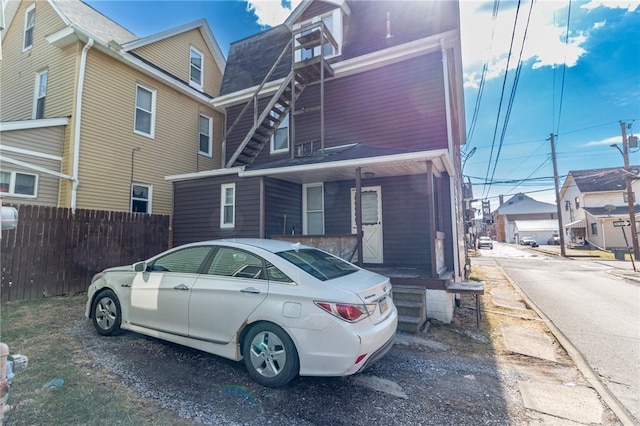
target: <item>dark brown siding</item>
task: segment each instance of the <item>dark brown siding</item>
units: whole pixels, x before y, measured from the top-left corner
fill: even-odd
[[[352,143],[361,143],[369,146],[384,147],[417,151],[447,148],[446,119],[441,59],[440,52],[351,76],[327,81],[325,85],[325,147],[336,146]],[[319,111],[297,116],[295,121],[297,142],[320,140]],[[252,125],[252,114],[248,113],[227,140],[227,159],[233,154]],[[297,108],[319,105],[319,85],[314,85],[307,88],[297,104]],[[285,158],[288,154],[270,155],[268,143],[254,162],[258,164]],[[242,106],[228,109],[229,124],[234,121]]]
[[[430,251],[426,212],[429,207],[426,190],[426,176],[418,175],[404,177],[368,179],[363,186],[381,186],[382,194],[382,216],[384,255],[384,264],[390,266],[405,266],[430,270]],[[350,191],[355,185],[354,181],[325,183],[325,235],[342,235],[351,233],[351,210]]]
[[[174,183],[174,221],[173,225],[174,245],[179,245],[191,242],[213,239],[239,237],[260,237],[259,209],[260,197],[260,178],[238,180],[237,176],[222,177],[208,178],[177,182]],[[221,184],[236,183],[236,213],[234,229],[220,229],[220,218]]]
[[[458,2],[449,0],[441,1],[400,1],[396,0],[386,1],[377,0],[375,1],[352,1],[346,2],[351,10],[351,15],[345,19],[343,55],[342,60],[349,59],[366,54],[443,32],[459,28],[459,17]],[[390,20],[391,37],[387,37],[387,12]]]
[[[280,180],[265,178],[265,208],[266,212],[265,228],[266,238],[276,235],[290,235],[293,233],[298,234],[302,234],[302,189],[300,185]]]
[[[383,230],[384,248],[384,265],[416,267],[423,269],[430,269],[430,238],[427,223],[427,209],[430,208],[427,198],[427,177],[423,175],[410,176],[385,179],[382,188]]]

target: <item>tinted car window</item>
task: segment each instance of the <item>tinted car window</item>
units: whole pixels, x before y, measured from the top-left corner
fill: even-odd
[[[281,257],[292,263],[301,269],[307,272],[313,276],[323,281],[332,279],[351,274],[357,271],[357,267],[337,257],[316,249],[302,249],[300,250],[293,250],[276,253]]]
[[[208,271],[208,274],[244,278],[265,279],[264,268],[264,263],[261,258],[245,251],[229,247],[221,247],[217,251]]]
[[[197,273],[204,260],[211,251],[211,247],[207,246],[201,246],[199,247],[192,247],[170,253],[155,260],[148,268],[149,271],[176,272],[181,273]]]
[[[287,283],[291,283],[294,281],[288,277],[288,276],[275,266],[269,262],[267,262],[267,268],[268,280],[273,281]]]

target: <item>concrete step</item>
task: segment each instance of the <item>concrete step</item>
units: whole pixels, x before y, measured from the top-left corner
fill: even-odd
[[[398,330],[400,331],[404,331],[408,332],[415,333],[421,330],[423,326],[426,321],[427,320],[413,316],[399,315]]]

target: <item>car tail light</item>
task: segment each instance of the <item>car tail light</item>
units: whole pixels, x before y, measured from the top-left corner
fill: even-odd
[[[357,357],[355,363],[356,364],[360,363],[368,354],[364,353],[366,354],[362,354]]]
[[[370,315],[371,312],[375,309],[375,305],[353,304],[347,304],[331,302],[315,301],[314,303],[319,307],[329,313],[343,320],[350,322],[356,322]]]

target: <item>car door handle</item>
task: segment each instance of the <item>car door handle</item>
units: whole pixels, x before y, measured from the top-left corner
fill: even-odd
[[[175,286],[174,289],[178,290],[185,291],[189,290],[189,287],[184,284],[182,284]]]
[[[250,287],[246,288],[239,290],[244,293],[256,294],[260,294],[260,290],[253,287]]]

